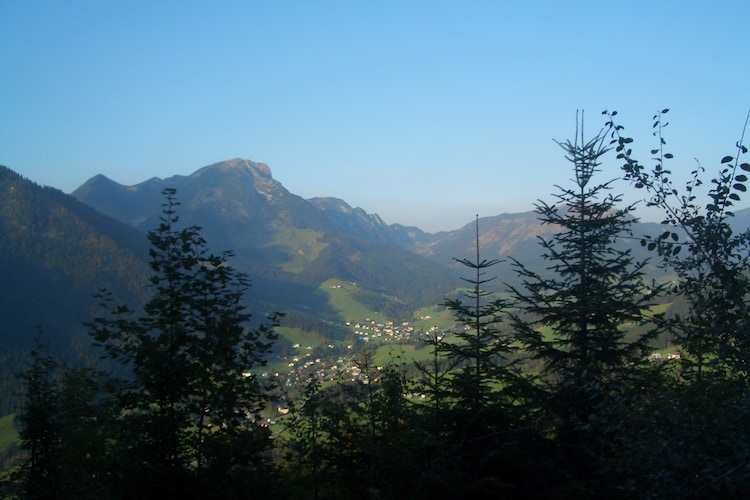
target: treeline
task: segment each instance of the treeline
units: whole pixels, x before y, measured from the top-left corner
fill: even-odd
[[[511,261],[520,282],[497,296],[491,270],[499,261],[483,259],[479,251],[480,227],[476,227],[476,256],[456,260],[465,267],[464,295],[444,301],[460,326],[453,332],[428,334],[423,338],[431,356],[418,363],[378,366],[367,349],[354,357],[353,368],[337,381],[326,381],[313,372],[299,388],[280,387],[259,375],[275,340],[276,314],[252,329],[240,300],[247,287],[246,278],[226,264],[229,254],[209,255],[197,227],[178,229],[175,192],[167,189],[161,226],[150,233],[153,295],[142,310],[132,310],[101,295],[108,315],[96,317],[88,328],[105,355],[130,375],[121,377],[80,366],[64,367],[38,347],[24,376],[26,391],[22,434],[25,462],[5,477],[4,492],[8,497],[105,498],[194,497],[213,498],[545,498],[687,498],[747,497],[750,490],[750,296],[750,231],[734,232],[729,225],[733,206],[745,192],[750,165],[739,160],[748,150],[738,141],[736,155],[723,157],[719,174],[701,194],[703,170],[697,169],[685,188],[672,185],[661,111],[653,119],[658,143],[649,153],[654,162],[649,168],[633,156],[632,142],[610,112],[603,132],[586,141],[577,127],[575,140],[559,143],[574,170],[571,187],[560,187],[554,200],[535,205],[540,220],[559,229],[548,239],[541,239],[546,268],[532,270],[520,259]],[[630,235],[635,207],[611,192],[614,183],[596,181],[601,160],[611,151],[622,164],[625,177],[664,213],[664,232],[642,240],[657,262],[676,273],[676,283],[659,285],[645,281],[645,263],[614,243]],[[680,296],[680,312],[667,315],[656,310],[666,294]],[[676,348],[654,357],[655,339],[669,337]]]

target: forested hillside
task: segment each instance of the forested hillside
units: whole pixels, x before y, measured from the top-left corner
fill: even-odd
[[[19,391],[13,374],[22,367],[18,362],[31,347],[36,324],[46,332],[45,341],[58,353],[79,352],[89,344],[83,323],[90,320],[98,305],[93,295],[101,288],[108,288],[126,303],[139,305],[145,296],[147,269],[147,243],[137,231],[97,212],[56,189],[40,187],[5,167],[0,167],[0,273],[4,277],[0,292],[2,316],[0,323],[0,344],[8,361],[4,366],[0,391],[3,395],[2,410],[10,411],[13,394]]]
[[[323,370],[323,360],[294,353],[287,364],[298,377],[286,378],[271,356],[282,316],[273,312],[251,318],[242,297],[250,292],[246,275],[232,266],[231,252],[213,253],[198,227],[181,224],[175,189],[164,189],[161,222],[149,232],[152,293],[142,307],[128,307],[109,295],[89,326],[90,334],[108,360],[121,368],[109,374],[86,365],[64,365],[37,343],[24,378],[20,465],[6,474],[2,486],[5,496],[84,498],[211,497],[228,498],[446,498],[743,498],[750,495],[750,441],[746,432],[750,406],[750,230],[734,230],[734,206],[747,191],[747,149],[739,142],[735,153],[724,157],[704,196],[690,194],[705,174],[698,169],[685,187],[671,183],[662,111],[653,116],[660,143],[650,153],[656,164],[643,165],[614,113],[606,113],[605,130],[587,140],[579,127],[574,140],[560,142],[574,179],[536,207],[535,215],[554,230],[539,237],[542,262],[519,255],[510,260],[518,281],[497,294],[490,290],[500,259],[483,255],[480,220],[473,225],[473,253],[455,260],[462,270],[461,293],[443,302],[454,318],[452,326],[421,331],[419,350],[393,333],[398,326],[379,317],[354,327],[364,331],[381,321],[391,356],[386,357],[369,342],[355,346],[330,345],[333,367]],[[625,178],[665,214],[659,233],[643,235],[638,241],[658,264],[670,269],[673,279],[659,283],[647,278],[648,263],[617,241],[633,236],[637,206],[624,203],[611,181],[599,180],[598,165],[611,155],[621,164]],[[332,279],[327,285],[345,300],[355,285]],[[680,300],[680,312],[666,309],[666,301]],[[664,334],[671,340],[666,350],[654,343]],[[344,246],[343,260],[359,250]]]

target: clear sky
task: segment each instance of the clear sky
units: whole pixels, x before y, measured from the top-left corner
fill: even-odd
[[[416,225],[426,230],[456,229],[475,217],[529,210],[572,176],[554,139],[565,140],[574,134],[576,109],[586,109],[587,130],[594,132],[605,122],[599,112],[615,108],[645,161],[652,144],[650,119],[657,109],[670,108],[667,138],[676,169],[693,170],[696,157],[712,174],[722,156],[733,153],[750,105],[750,0],[670,1],[356,1],[82,1],[0,0],[0,162],[34,181],[70,192],[98,172],[128,186],[155,176],[187,175],[206,165],[238,156],[269,165],[275,178],[300,197],[334,196],[382,216],[386,222]],[[599,179],[620,174],[612,155]]]

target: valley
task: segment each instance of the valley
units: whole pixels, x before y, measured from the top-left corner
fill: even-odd
[[[609,378],[609,371],[640,381],[625,389],[636,399],[652,377],[668,377],[691,360],[673,342],[674,328],[686,308],[685,298],[669,293],[678,277],[648,250],[651,235],[678,242],[685,234],[663,233],[659,224],[637,222],[626,212],[615,213],[607,203],[584,205],[598,222],[615,236],[591,240],[596,253],[548,221],[581,222],[558,210],[477,218],[458,230],[434,234],[393,224],[335,198],[301,199],[274,180],[268,166],[238,159],[207,166],[190,175],[123,186],[97,175],[70,195],[39,186],[3,167],[0,173],[2,256],[9,278],[3,291],[6,320],[0,333],[6,362],[1,379],[2,412],[0,448],[10,470],[18,456],[19,371],[26,369],[26,386],[48,392],[63,422],[60,449],[75,456],[80,441],[93,450],[89,455],[54,463],[74,471],[96,470],[105,455],[146,451],[145,464],[174,459],[206,489],[215,485],[200,477],[204,470],[244,485],[251,476],[221,468],[221,453],[236,458],[246,453],[234,436],[258,440],[256,460],[287,478],[272,487],[307,490],[306,480],[321,481],[338,493],[383,485],[363,475],[352,485],[340,483],[349,467],[358,475],[368,470],[347,455],[350,448],[384,469],[410,467],[423,461],[440,470],[443,451],[430,451],[433,444],[446,440],[469,462],[474,461],[471,441],[488,439],[487,459],[505,445],[501,435],[509,433],[537,448],[531,456],[565,458],[555,450],[569,424],[578,432],[616,432],[591,423],[597,414],[621,427],[631,425],[620,415],[661,409],[662,391],[650,389],[645,411],[616,399],[620,377]],[[573,423],[536,421],[535,425],[558,427],[557,434],[517,424],[543,410],[556,418],[554,404],[578,412],[564,417]],[[151,440],[91,442],[90,427],[105,435],[135,428],[151,434]],[[165,435],[159,419],[173,419],[176,443],[157,444]],[[481,469],[461,469],[467,483],[481,488]],[[739,210],[733,221],[739,233],[747,229],[750,210]],[[571,246],[574,265],[549,242]],[[426,453],[422,459],[404,460],[394,451]],[[330,480],[319,475],[326,463],[335,464]],[[121,405],[114,420],[105,416],[110,404]],[[504,468],[527,453],[513,451]],[[23,418],[47,419],[46,412],[28,413]],[[173,470],[153,472],[169,481]],[[205,453],[220,453],[205,467]],[[325,461],[316,463],[314,453],[325,453]],[[175,446],[173,456],[166,456],[164,446]],[[302,467],[303,477],[285,469]],[[115,472],[128,482],[129,472]],[[406,448],[392,440],[410,441]],[[590,403],[601,396],[607,403]]]

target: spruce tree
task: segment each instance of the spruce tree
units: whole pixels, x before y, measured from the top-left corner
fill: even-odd
[[[450,429],[445,438],[443,447],[451,452],[452,467],[451,476],[463,475],[463,494],[467,497],[482,497],[498,495],[516,481],[515,473],[519,456],[516,447],[520,428],[527,425],[524,403],[528,395],[528,379],[517,370],[515,354],[517,350],[510,330],[502,325],[507,318],[510,303],[489,287],[495,277],[487,275],[500,259],[483,259],[480,254],[479,222],[476,218],[475,255],[473,259],[454,259],[470,270],[471,276],[462,279],[468,286],[459,298],[446,300],[444,304],[452,313],[457,325],[450,340],[437,343],[455,369],[448,379],[450,405],[445,416],[436,418],[440,426],[444,420]],[[439,453],[431,459],[430,467],[439,470],[444,466]]]
[[[531,358],[542,361],[541,379],[546,392],[538,403],[563,454],[562,459],[574,480],[564,481],[571,487],[590,488],[597,462],[604,459],[602,446],[606,446],[608,432],[616,427],[623,416],[614,414],[615,402],[631,388],[639,386],[642,366],[657,330],[653,328],[633,339],[628,338],[625,327],[647,322],[649,308],[661,291],[647,286],[643,271],[645,262],[636,262],[629,251],[616,248],[617,240],[630,236],[630,229],[636,220],[632,215],[634,205],[618,208],[622,197],[610,194],[611,181],[596,185],[591,181],[607,148],[601,133],[586,142],[583,137],[583,126],[577,127],[575,141],[559,143],[574,168],[574,185],[569,188],[559,188],[555,203],[538,202],[535,209],[542,223],[555,226],[560,230],[549,239],[539,238],[548,265],[544,271],[533,271],[514,258],[514,265],[523,285],[510,288],[517,306],[511,317],[518,340]]]
[[[442,342],[441,347],[450,358],[461,367],[453,377],[451,383],[456,401],[471,413],[476,413],[488,407],[497,405],[503,389],[513,386],[508,384],[511,372],[507,357],[512,351],[510,334],[501,332],[500,326],[507,308],[506,302],[486,287],[496,278],[487,276],[487,272],[501,261],[497,259],[488,260],[480,258],[479,239],[479,222],[478,217],[475,222],[476,232],[476,256],[474,260],[454,258],[457,262],[471,270],[474,274],[467,278],[460,278],[470,286],[465,290],[462,298],[449,299],[444,302],[445,307],[451,311],[459,327],[453,332],[458,342]]]

